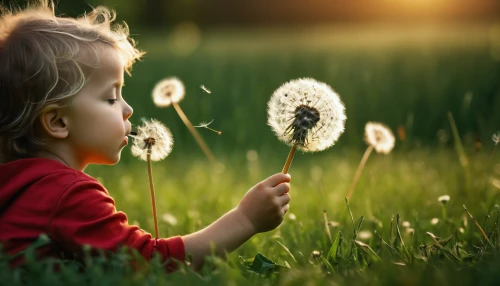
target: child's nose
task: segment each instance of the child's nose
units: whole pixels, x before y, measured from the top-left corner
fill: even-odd
[[[125,102],[124,115],[124,119],[126,120],[131,117],[131,116],[133,113],[133,108],[129,105],[126,103]]]

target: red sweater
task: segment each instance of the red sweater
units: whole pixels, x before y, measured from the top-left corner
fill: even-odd
[[[77,254],[81,254],[81,245],[87,244],[95,248],[113,251],[117,250],[120,246],[127,246],[136,249],[145,258],[149,260],[154,252],[159,252],[165,260],[185,261],[185,250],[183,241],[181,237],[174,237],[166,239],[152,239],[151,235],[138,227],[129,225],[125,213],[116,211],[114,201],[103,186],[98,181],[82,172],[70,168],[54,160],[35,158],[18,160],[0,165],[0,242],[7,254],[15,254],[23,250],[37,239],[40,234],[45,233],[51,238],[52,242],[47,246],[40,250],[40,255],[71,259]],[[176,261],[167,265],[168,270],[175,269]],[[20,260],[13,263],[18,264]]]

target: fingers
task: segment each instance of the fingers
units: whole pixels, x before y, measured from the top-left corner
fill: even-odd
[[[276,174],[275,174],[266,179],[264,182],[267,186],[274,187],[284,182],[290,182],[291,178],[292,177],[288,174],[278,173]]]
[[[286,193],[282,195],[278,197],[277,196],[277,201],[279,206],[284,206],[286,205],[290,202],[291,198],[289,194],[287,193]]]
[[[283,215],[286,214],[289,209],[289,204],[287,204],[283,206],[282,209]]]
[[[283,183],[282,183],[277,186],[273,188],[274,193],[279,196],[289,192],[290,188],[290,184],[287,182]]]

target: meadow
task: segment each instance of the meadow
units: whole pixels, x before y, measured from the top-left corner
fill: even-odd
[[[202,33],[188,29],[181,37],[173,33],[141,33],[136,38],[148,54],[134,69],[124,88],[124,96],[134,108],[133,123],[138,124],[141,117],[159,119],[171,129],[175,142],[172,154],[163,161],[153,164],[161,237],[182,235],[202,228],[236,205],[247,190],[265,177],[282,170],[289,148],[277,140],[266,123],[266,104],[273,91],[284,82],[301,77],[311,77],[329,84],[339,93],[346,107],[346,130],[334,147],[319,153],[297,153],[289,172],[292,176],[290,209],[282,225],[274,231],[256,235],[224,260],[211,258],[200,275],[187,269],[169,275],[163,274],[157,261],[146,272],[135,272],[126,266],[96,259],[91,266],[79,271],[72,265],[63,268],[59,274],[52,274],[47,264],[30,261],[24,269],[7,271],[5,256],[0,259],[0,275],[13,286],[24,282],[40,284],[92,284],[157,285],[161,284],[230,285],[444,285],[497,284],[499,280],[500,228],[499,224],[500,154],[490,136],[500,128],[500,31],[498,24],[472,27],[406,28],[319,27],[310,31],[302,28],[269,31],[241,30],[215,30]],[[126,148],[117,166],[91,166],[86,171],[100,180],[114,197],[118,210],[125,211],[131,223],[153,232],[146,163],[135,159]],[[158,109],[151,100],[151,90],[156,82],[166,76],[178,76],[186,85],[186,98],[179,104],[193,123],[215,119],[211,126],[222,132],[222,136],[202,128],[198,130],[217,157],[217,164],[209,162],[172,108]],[[387,155],[371,154],[353,197],[347,205],[345,196],[366,146],[363,140],[364,125],[368,120],[386,123],[396,135],[398,129],[405,129],[405,136],[398,137],[394,151]],[[448,114],[453,116],[459,136],[453,134]],[[445,205],[437,200],[442,195],[450,195],[450,200]],[[207,87],[211,93],[201,90],[200,85]]]

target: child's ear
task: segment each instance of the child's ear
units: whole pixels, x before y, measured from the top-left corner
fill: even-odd
[[[61,106],[54,104],[52,104],[45,107],[40,117],[40,122],[43,129],[47,135],[54,138],[63,139],[67,137],[69,133],[66,119],[65,115]]]

